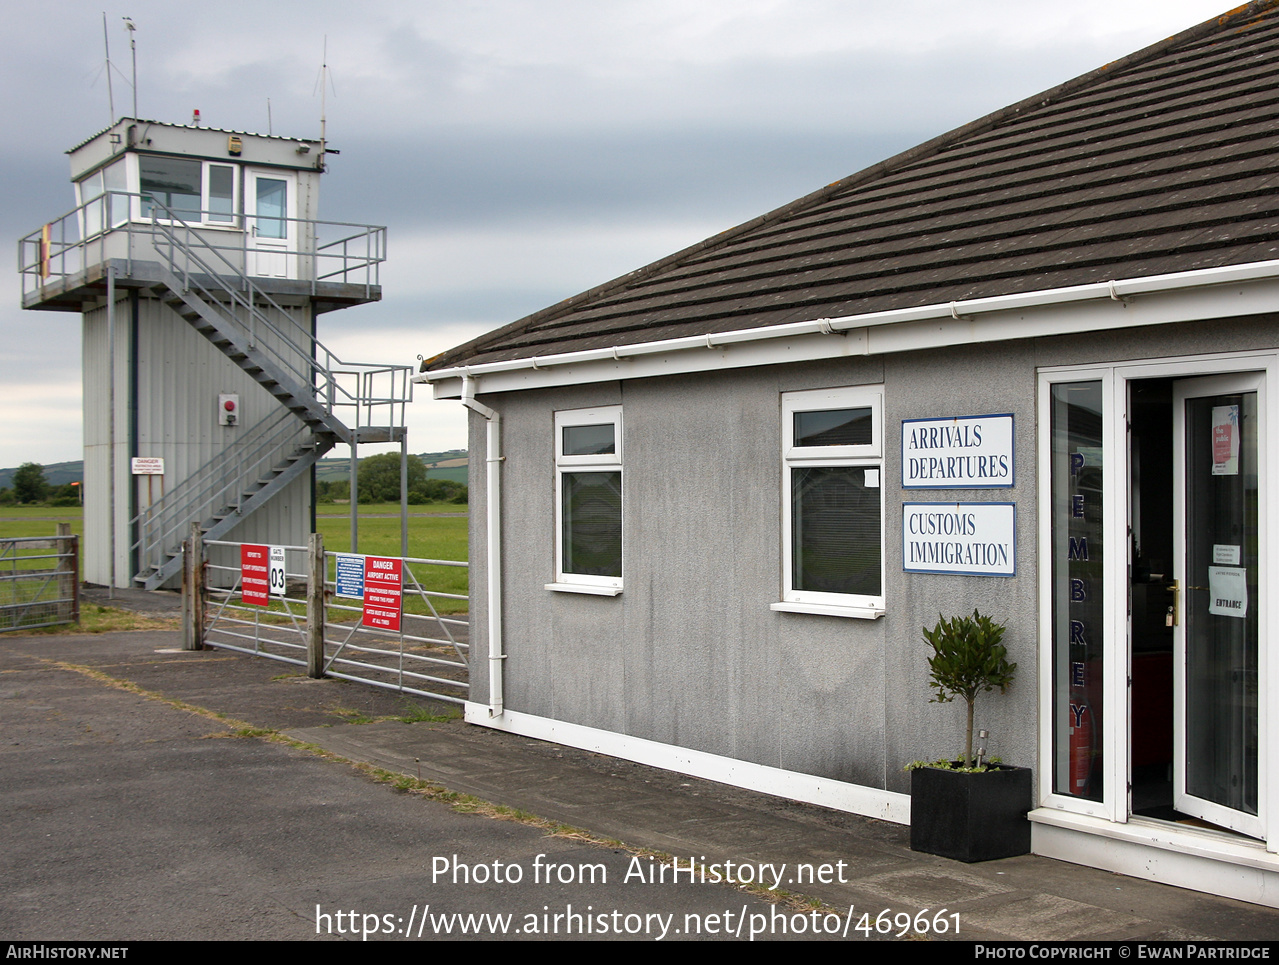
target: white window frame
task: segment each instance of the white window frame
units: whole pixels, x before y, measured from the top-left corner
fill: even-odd
[[[555,537],[555,583],[545,585],[547,590],[609,596],[621,595],[623,583],[622,576],[604,576],[566,572],[563,567],[563,481],[566,473],[597,471],[623,473],[622,406],[617,405],[555,412],[554,422],[555,438],[555,510],[554,515]],[[614,436],[614,452],[605,454],[569,455],[564,454],[564,429],[569,427],[612,424]]]
[[[782,601],[771,605],[771,609],[784,612],[808,613],[873,620],[884,615],[886,570],[884,489],[886,481],[883,456],[883,385],[875,385],[791,392],[782,395],[782,483],[781,487],[782,553]],[[879,472],[880,508],[879,544],[880,548],[880,594],[875,596],[802,590],[793,585],[793,517],[792,470],[805,467],[862,467]],[[794,436],[795,413],[867,407],[871,409],[871,443],[858,445],[796,446]]]
[[[129,169],[126,158],[118,158],[76,182],[75,186],[77,206],[83,208],[80,217],[80,230],[84,238],[93,237],[105,231],[120,227],[128,221],[130,216],[129,187]],[[114,174],[118,183],[111,186],[107,185],[108,173]]]
[[[200,209],[200,219],[187,222],[203,227],[237,230],[242,229],[243,216],[242,165],[218,160],[175,157],[171,159],[191,161],[201,164]],[[230,168],[232,185],[231,212],[228,218],[214,219],[210,211],[211,191],[211,171],[213,167]],[[129,173],[135,192],[138,196],[133,216],[134,221],[150,221],[150,217],[142,214],[141,155],[129,155],[131,162]],[[163,223],[171,223],[166,219],[157,219]]]

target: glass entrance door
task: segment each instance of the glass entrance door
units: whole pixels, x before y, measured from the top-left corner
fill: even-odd
[[[1264,388],[1260,373],[1177,381],[1174,385],[1174,598],[1169,618],[1174,627],[1174,806],[1177,811],[1250,836],[1263,837],[1264,779],[1259,717],[1262,678],[1259,611],[1266,603],[1259,594],[1261,473],[1264,439],[1259,400]]]

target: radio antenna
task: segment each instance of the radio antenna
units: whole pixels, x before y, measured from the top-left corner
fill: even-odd
[[[111,73],[112,68],[109,49],[109,38],[108,34],[106,13],[104,11],[102,15],[103,23],[104,43],[106,63],[106,73],[108,88],[110,119],[110,126],[114,126],[115,121],[113,91]]]
[[[328,81],[327,64],[327,35],[324,35],[323,44],[321,76],[321,116],[320,120],[321,126],[321,136],[319,164],[321,171],[324,167],[326,142],[326,101]]]
[[[127,16],[123,18],[129,36],[132,58],[132,78],[133,100],[133,109],[132,116],[134,120],[138,119],[137,96],[137,69],[135,33],[137,28],[131,18]]]

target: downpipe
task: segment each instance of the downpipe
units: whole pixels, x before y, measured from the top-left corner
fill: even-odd
[[[503,681],[502,594],[501,571],[501,482],[500,465],[505,457],[501,455],[500,434],[500,413],[475,399],[475,380],[464,375],[461,399],[463,405],[486,419],[486,517],[488,616],[488,673],[489,689],[488,710],[490,718],[500,718],[504,712]]]

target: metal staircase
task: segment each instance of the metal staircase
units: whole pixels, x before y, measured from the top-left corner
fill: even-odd
[[[176,575],[181,567],[180,547],[193,521],[199,521],[207,539],[219,539],[307,471],[337,443],[399,442],[405,435],[404,409],[411,396],[411,367],[345,363],[303,328],[261,285],[172,212],[157,204],[151,225],[154,248],[160,260],[159,281],[150,288],[158,298],[279,401],[284,410],[239,433],[241,437],[132,520],[139,570],[133,580],[153,590]]]

